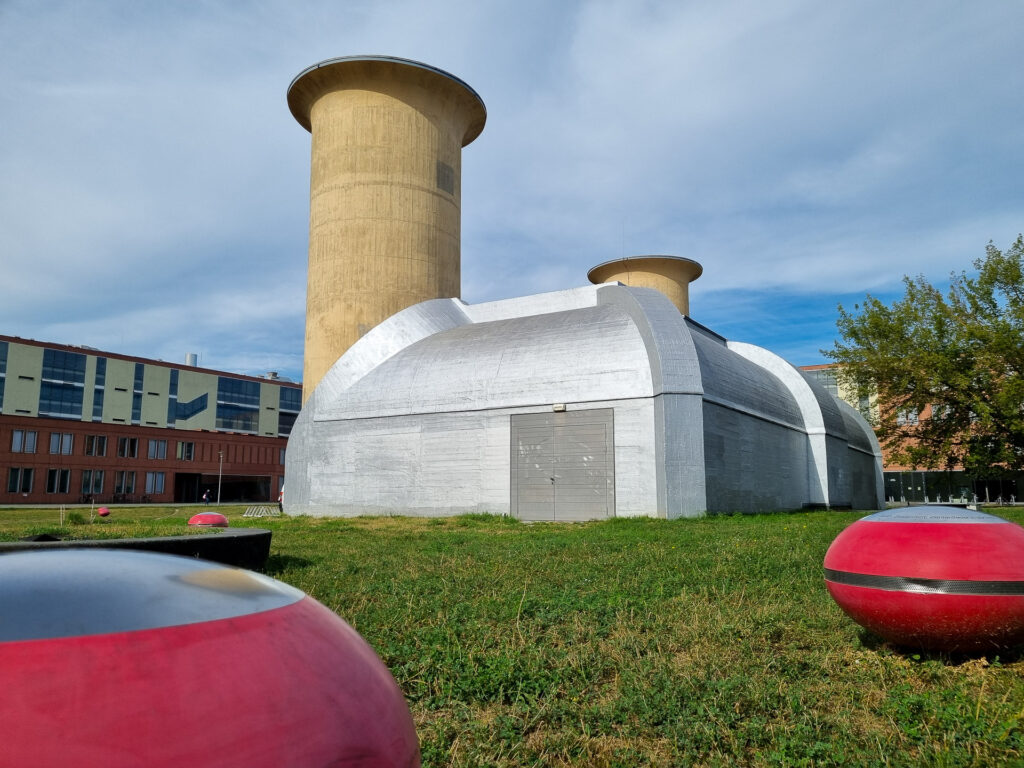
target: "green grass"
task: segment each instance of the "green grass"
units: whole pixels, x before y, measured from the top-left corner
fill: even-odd
[[[820,565],[830,541],[859,515],[833,512],[724,517],[677,521],[640,520],[568,525],[525,525],[503,518],[241,519],[242,508],[230,512],[233,524],[271,528],[275,536],[266,572],[311,594],[346,619],[376,648],[407,696],[419,733],[424,766],[777,766],[886,765],[983,766],[1024,764],[1024,659],[1020,652],[1002,657],[963,657],[895,650],[865,632],[841,613],[824,589]],[[28,512],[1,510],[0,534],[12,535],[40,522]],[[168,510],[138,512],[140,526],[164,525]],[[1020,523],[1024,512],[996,511]],[[129,511],[115,509],[113,517],[128,520]]]

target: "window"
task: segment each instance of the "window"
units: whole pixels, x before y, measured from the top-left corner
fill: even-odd
[[[117,457],[122,458],[136,458],[138,450],[138,439],[129,437],[118,437]]]
[[[8,343],[4,341],[0,341],[0,411],[2,411],[4,397],[8,352]]]
[[[866,420],[870,420],[871,416],[871,408],[870,397],[865,396],[863,397],[859,397],[858,402],[858,409],[860,413]]]
[[[838,397],[838,386],[836,376],[834,371],[829,369],[819,369],[806,372],[832,395]]]
[[[898,426],[915,425],[919,424],[919,412],[913,409],[906,409],[897,411],[896,422]]]
[[[103,408],[105,391],[105,376],[107,359],[99,356],[96,360],[95,382],[94,385],[93,406],[92,421],[102,421]]]
[[[46,492],[50,494],[60,493],[65,494],[69,492],[70,478],[70,469],[58,469],[50,468],[47,472]]]
[[[103,435],[87,435],[85,438],[85,455],[94,456],[106,456],[107,437]]]
[[[73,435],[70,433],[60,433],[52,432],[50,435],[50,444],[49,453],[53,454],[72,455]]]
[[[104,470],[83,470],[82,477],[81,493],[86,496],[91,495],[100,495],[103,491]]]
[[[114,494],[125,494],[129,495],[135,493],[135,477],[136,473],[133,471],[117,471],[115,474],[115,479]]]
[[[167,422],[167,427],[173,427],[177,419],[177,399],[179,372],[176,368],[170,371],[169,384]]]
[[[12,445],[11,449],[12,453],[36,453],[37,434],[35,431],[19,430],[13,430],[12,437]]]
[[[204,411],[208,408],[208,394],[204,393],[189,401],[184,402],[174,401],[175,412],[174,415],[174,420],[187,420]]]
[[[194,454],[195,446],[194,442],[187,442],[179,441],[177,444],[177,459],[184,461],[194,461]]]
[[[284,437],[289,436],[301,407],[301,389],[294,387],[280,387],[278,426],[278,435]]]
[[[131,422],[134,424],[140,424],[141,420],[142,400],[142,394],[144,374],[144,364],[136,362],[134,370],[134,377]]]
[[[40,416],[49,416],[63,418],[81,418],[82,414],[86,361],[86,356],[82,354],[50,349],[45,349],[43,354],[42,377],[38,412]]]
[[[218,380],[216,419],[216,429],[253,433],[258,431],[260,395],[260,383],[234,379],[221,376]]]
[[[146,472],[146,479],[145,494],[160,494],[164,492],[164,472]]]
[[[8,493],[22,493],[26,494],[32,491],[34,472],[34,468],[11,468],[9,472],[8,485]]]
[[[148,442],[148,459],[166,459],[166,452],[167,444],[166,440],[156,440],[150,439]]]
[[[278,463],[283,466],[286,462],[286,449],[282,447],[279,451],[279,459]]]

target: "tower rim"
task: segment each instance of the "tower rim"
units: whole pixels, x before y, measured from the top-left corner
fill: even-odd
[[[694,259],[679,256],[662,254],[645,254],[616,258],[601,263],[589,269],[587,273],[588,280],[598,285],[601,281],[597,274],[614,266],[629,266],[630,262],[639,262],[644,260],[655,261],[661,261],[667,263],[676,263],[680,266],[689,265],[693,274],[689,279],[690,283],[700,277],[703,272],[703,266]]]
[[[478,137],[484,128],[487,113],[486,106],[480,95],[467,83],[451,73],[420,61],[398,57],[382,55],[357,55],[330,58],[312,65],[303,70],[292,80],[287,89],[286,96],[290,112],[300,125],[308,131],[312,131],[310,116],[310,112],[314,99],[309,98],[309,94],[300,94],[297,86],[316,72],[327,69],[340,70],[351,64],[377,63],[420,70],[443,80],[463,91],[471,99],[470,111],[478,113],[472,116],[461,146],[466,146]]]

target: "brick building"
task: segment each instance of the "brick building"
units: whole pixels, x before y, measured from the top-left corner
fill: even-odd
[[[0,335],[0,504],[198,502],[208,490],[212,500],[274,502],[283,486],[285,445],[301,404],[301,386],[269,374],[264,378],[239,375],[184,365]]]

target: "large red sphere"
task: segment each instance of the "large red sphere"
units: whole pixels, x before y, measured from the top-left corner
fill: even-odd
[[[102,517],[109,516],[110,510],[106,507],[101,507],[97,509],[97,514]]]
[[[866,517],[849,526],[833,541],[824,558],[826,587],[837,603],[853,620],[892,644],[931,650],[958,651],[1000,651],[1024,643],[1024,528],[1001,518],[972,510],[938,506],[884,511]]]
[[[204,512],[193,515],[188,521],[188,525],[195,526],[225,527],[229,527],[229,522],[227,517],[221,513],[211,512]]]
[[[85,549],[0,555],[0,720],[3,732],[0,763],[15,766],[105,766],[278,768],[285,766],[419,767],[417,737],[406,702],[389,671],[357,633],[330,610],[294,588],[259,574],[190,558],[126,550]]]

